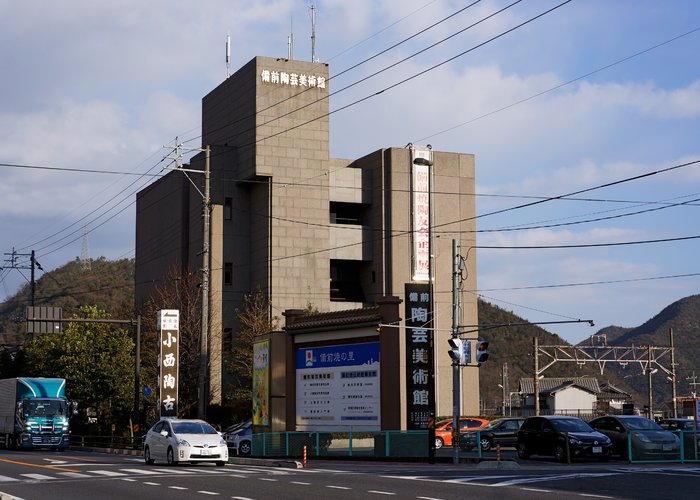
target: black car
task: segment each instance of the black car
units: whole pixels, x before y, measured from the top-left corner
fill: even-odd
[[[460,437],[460,448],[466,451],[472,450],[476,448],[478,443],[482,451],[487,451],[493,448],[497,445],[515,447],[517,440],[517,433],[525,418],[501,418],[493,420],[486,425],[474,431],[463,433]]]
[[[700,454],[700,425],[696,428],[695,421],[687,418],[669,418],[663,419],[658,422],[662,428],[672,432],[677,435],[682,436],[684,447],[684,458],[696,459]]]
[[[613,445],[613,453],[632,460],[646,460],[658,458],[671,459],[678,459],[680,455],[680,442],[678,437],[671,432],[662,428],[654,421],[642,416],[632,415],[610,415],[597,418],[590,422],[590,426],[611,438]]]
[[[518,431],[517,440],[517,450],[519,458],[526,459],[533,455],[547,455],[554,456],[558,461],[563,462],[583,457],[593,457],[605,460],[610,459],[612,448],[612,442],[607,436],[595,430],[580,418],[569,416],[535,416],[527,418]]]

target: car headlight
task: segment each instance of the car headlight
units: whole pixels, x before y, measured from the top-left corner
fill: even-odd
[[[226,447],[227,445],[226,441],[222,438],[219,443],[219,446]]]
[[[578,445],[582,444],[582,441],[576,438],[569,437],[569,442],[572,444]]]
[[[182,446],[189,447],[191,446],[188,441],[187,441],[183,439],[177,439],[176,443],[177,443],[178,446]]]
[[[636,435],[640,441],[647,443],[653,442],[652,441],[648,436],[643,433],[637,433]]]

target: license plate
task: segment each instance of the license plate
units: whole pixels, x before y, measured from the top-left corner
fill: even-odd
[[[210,455],[210,450],[208,449],[202,449],[200,454],[203,456],[207,456]]]
[[[597,454],[602,453],[602,447],[598,446],[594,446],[593,448],[592,446],[592,453]]]

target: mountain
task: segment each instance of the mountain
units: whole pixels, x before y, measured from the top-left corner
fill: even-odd
[[[116,319],[130,318],[133,313],[134,295],[134,261],[127,259],[109,261],[102,257],[84,262],[77,259],[51,271],[46,272],[37,279],[35,285],[35,306],[61,307],[64,318],[77,313],[81,305],[95,305],[109,312]],[[25,311],[31,303],[31,287],[28,282],[15,294],[0,304],[0,346],[23,344],[26,332]]]
[[[649,346],[663,348],[670,348],[672,330],[676,368],[676,390],[678,396],[689,396],[698,391],[696,375],[700,377],[700,295],[693,295],[679,300],[673,303],[639,327],[628,329],[620,329],[607,336],[607,344],[614,347],[633,346]],[[648,377],[639,363],[626,366],[610,366],[611,370],[626,381],[631,388],[646,394],[648,389]],[[653,400],[655,409],[661,403],[672,400],[672,385],[662,369],[652,375]],[[670,352],[659,359],[659,363],[670,370],[671,366]],[[604,329],[599,334],[609,332]],[[661,354],[661,349],[654,351]]]
[[[490,359],[480,367],[480,389],[482,414],[494,413],[503,406],[503,390],[498,384],[504,385],[502,374],[505,366],[507,371],[506,398],[518,391],[518,383],[521,378],[532,378],[534,373],[534,338],[537,337],[539,345],[553,345],[568,346],[572,345],[556,334],[551,333],[536,325],[528,324],[526,320],[489,302],[479,299],[478,308],[478,319],[482,329],[478,336],[490,342]],[[607,369],[601,374],[598,366],[591,363],[582,365],[574,363],[553,363],[544,373],[544,377],[574,377],[589,376],[597,378],[600,384],[608,382],[630,393],[636,398],[642,398],[641,394],[628,387],[618,375]],[[603,330],[620,335],[627,331],[618,327],[609,327]],[[513,394],[512,402],[515,407],[518,403],[517,394]],[[545,361],[540,356],[540,369]]]

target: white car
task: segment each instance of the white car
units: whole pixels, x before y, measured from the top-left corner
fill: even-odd
[[[152,464],[157,460],[166,462],[170,465],[175,465],[179,462],[215,462],[217,466],[224,466],[228,461],[228,447],[220,433],[205,421],[184,419],[163,419],[153,426],[146,435],[144,443],[144,457],[146,464]]]

